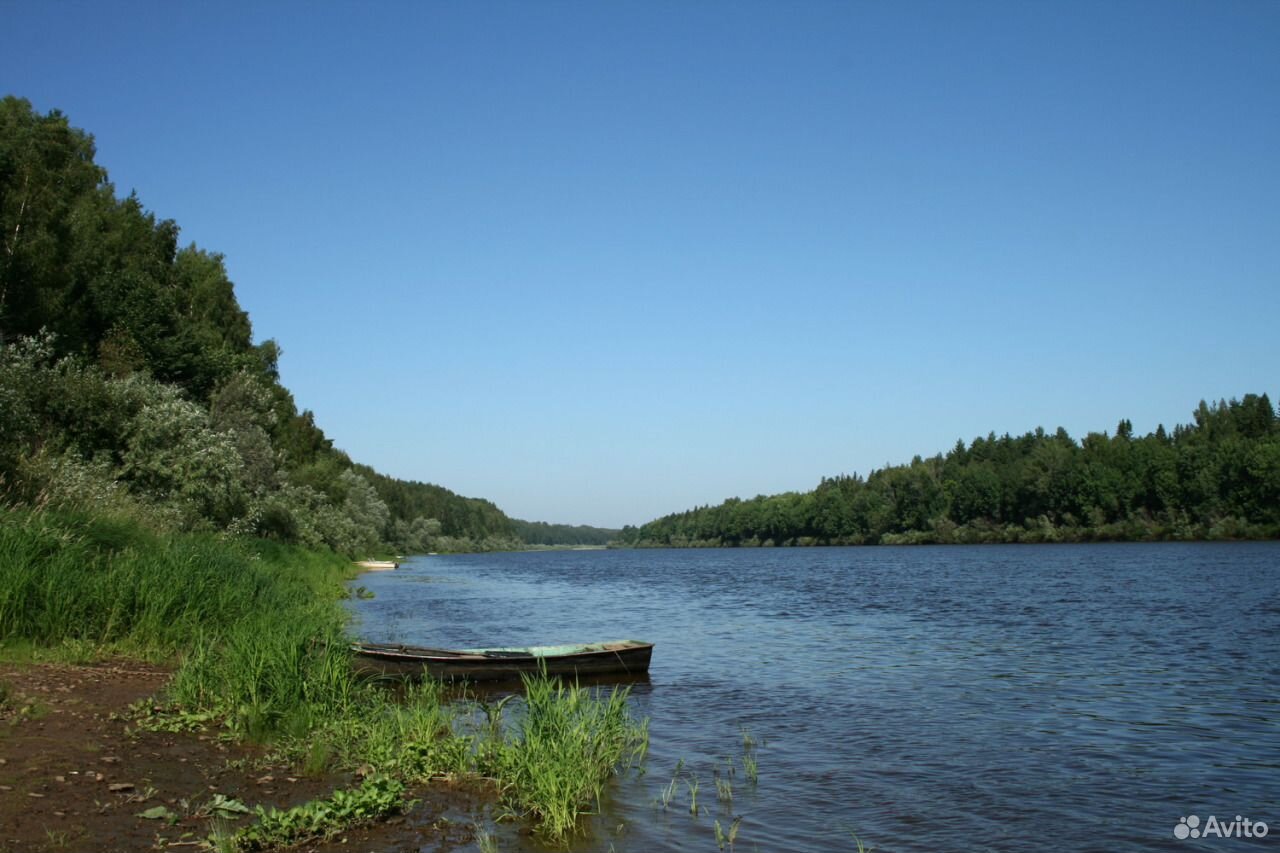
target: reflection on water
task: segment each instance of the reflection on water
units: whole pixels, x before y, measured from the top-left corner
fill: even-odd
[[[620,780],[581,850],[715,851],[715,821],[742,816],[736,849],[770,851],[856,850],[852,834],[885,851],[1096,849],[1131,850],[1204,849],[1213,841],[1174,841],[1172,829],[1187,814],[1249,817],[1277,827],[1270,840],[1219,840],[1217,850],[1278,843],[1280,829],[1280,544],[1251,544],[565,552],[422,557],[358,580],[377,597],[351,602],[357,633],[371,640],[450,647],[556,644],[632,637],[657,642],[648,683],[632,684],[633,708],[652,719],[648,773]],[[758,783],[752,785],[743,768],[744,734],[757,741]],[[681,760],[681,778],[664,809],[662,799]],[[530,842],[511,833],[502,849],[527,849]],[[689,814],[690,787],[696,778],[700,815]]]

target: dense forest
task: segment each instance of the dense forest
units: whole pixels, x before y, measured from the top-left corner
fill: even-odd
[[[1052,434],[1040,429],[1018,437],[989,435],[966,445],[960,440],[950,452],[871,472],[865,479],[855,474],[825,479],[812,491],[732,500],[660,518],[640,527],[625,527],[619,538],[624,545],[661,547],[854,544],[961,543],[1246,538],[1280,537],[1280,420],[1267,395],[1248,394],[1243,399],[1199,404],[1191,424],[1136,437],[1129,420],[1120,420],[1114,435],[1091,433],[1078,443],[1060,428]]]
[[[514,520],[514,533],[522,541],[531,545],[551,546],[556,545],[589,546],[603,546],[615,541],[620,534],[620,530],[593,527],[580,525],[575,526]]]
[[[221,255],[180,241],[178,225],[146,211],[135,194],[119,199],[105,169],[96,163],[93,138],[56,111],[41,116],[22,98],[0,100],[0,502],[126,514],[167,529],[224,531],[330,548],[345,554],[522,548],[521,532],[537,533],[536,543],[563,530],[578,545],[584,535],[571,529],[516,522],[488,501],[462,497],[440,486],[394,479],[354,462],[327,438],[310,411],[300,411],[276,370],[281,351],[272,339],[254,344],[250,319],[239,305]]]

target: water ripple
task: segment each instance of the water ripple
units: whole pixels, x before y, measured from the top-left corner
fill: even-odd
[[[714,823],[742,816],[737,849],[769,851],[856,850],[853,835],[885,851],[1094,849],[1171,850],[1172,829],[1182,814],[1241,814],[1280,827],[1280,725],[1276,687],[1280,670],[1280,545],[1129,545],[624,552],[553,552],[418,558],[397,571],[361,577],[376,598],[351,601],[357,632],[374,639],[459,647],[566,642],[636,637],[657,641],[650,682],[633,690],[633,705],[653,722],[648,774],[619,781],[585,850],[652,851],[715,850]],[[698,779],[700,816],[689,815],[687,783],[665,811],[656,801],[679,763]],[[744,730],[757,741],[758,785],[746,781],[741,762]],[[735,763],[733,802],[717,802],[713,778]],[[513,832],[502,849],[528,849],[529,841]]]

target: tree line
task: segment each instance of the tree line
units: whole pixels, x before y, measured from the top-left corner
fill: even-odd
[[[273,339],[254,344],[250,319],[238,302],[222,256],[191,243],[182,247],[178,225],[146,210],[134,193],[119,199],[106,170],[95,162],[94,139],[57,110],[41,115],[25,99],[6,97],[0,101],[0,502],[130,514],[155,526],[258,536],[356,554],[377,551],[414,552],[522,547],[521,526],[488,501],[460,496],[440,486],[396,479],[354,462],[328,439],[310,411],[299,409],[276,369],[281,351]]]
[[[603,546],[615,541],[620,534],[620,530],[578,525],[552,524],[544,522],[531,522],[513,519],[514,531],[517,537],[526,544],[548,546],[564,545],[581,546]]]
[[[1121,420],[1113,434],[1091,433],[1076,442],[1062,427],[1051,433],[1041,429],[1015,437],[1008,434],[958,442],[950,452],[873,471],[864,478],[856,474],[823,479],[813,491],[735,499],[678,513],[620,532],[623,545],[656,547],[956,543],[1255,538],[1280,537],[1280,418],[1265,392],[1210,404],[1201,401],[1191,423],[1137,437],[1129,420]]]
[[[122,200],[95,157],[93,139],[56,110],[42,116],[23,98],[0,99],[0,503],[131,514],[156,526],[258,536],[349,553],[447,551],[522,547],[526,544],[599,545],[616,538],[622,545],[775,545],[1273,537],[1280,534],[1280,420],[1266,393],[1199,405],[1190,424],[1137,437],[1126,419],[1111,433],[1091,433],[1078,442],[1061,429],[960,441],[950,452],[871,472],[824,479],[813,491],[725,501],[616,531],[512,520],[490,501],[460,496],[439,485],[393,478],[355,462],[328,439],[310,411],[300,410],[278,377],[279,346],[272,339],[254,343],[250,319],[238,302],[221,255],[181,241],[178,225],[148,212],[133,193]]]

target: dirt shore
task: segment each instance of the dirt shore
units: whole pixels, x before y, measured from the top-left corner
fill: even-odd
[[[252,805],[292,806],[355,783],[349,775],[306,776],[293,767],[269,764],[262,749],[222,741],[216,732],[194,733],[140,732],[133,729],[125,716],[130,705],[158,694],[170,675],[161,668],[128,660],[89,666],[0,664],[0,853],[44,853],[48,851],[199,851],[212,826],[207,806],[216,793]],[[474,820],[487,809],[488,799],[484,792],[435,787],[410,793],[419,802],[408,813],[381,824],[352,830],[339,837],[290,849],[305,851],[450,851],[475,847]]]

